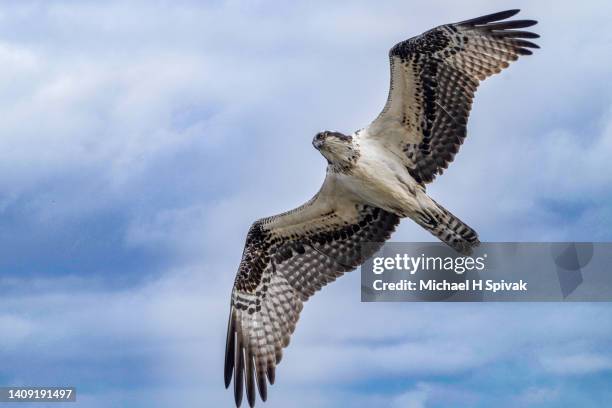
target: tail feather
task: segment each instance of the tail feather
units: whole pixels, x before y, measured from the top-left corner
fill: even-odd
[[[477,232],[432,199],[428,197],[434,205],[423,208],[414,219],[420,225],[442,241],[453,248],[460,253],[467,255],[471,254],[473,248],[480,244]]]

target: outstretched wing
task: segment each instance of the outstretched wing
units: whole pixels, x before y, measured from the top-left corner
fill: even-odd
[[[539,38],[537,34],[519,29],[536,25],[536,20],[518,20],[502,21],[517,14],[520,10],[509,10],[453,24],[439,26],[420,35],[397,44],[390,50],[391,80],[389,95],[386,105],[378,117],[368,128],[367,136],[380,139],[390,149],[403,152],[403,157],[412,176],[419,182],[428,183],[444,171],[457,153],[466,135],[466,126],[474,95],[479,82],[507,67],[511,61],[517,60],[519,55],[531,55],[530,48],[540,48],[524,38]]]
[[[236,406],[241,404],[244,384],[250,407],[255,404],[255,383],[263,401],[267,399],[267,382],[274,384],[276,365],[280,362],[283,348],[288,345],[304,302],[318,290],[344,273],[353,270],[378,249],[394,230],[399,221],[398,216],[380,209],[364,205],[350,198],[350,194],[342,189],[333,174],[328,174],[323,186],[317,195],[305,205],[287,213],[257,221],[250,228],[232,294],[226,346],[225,369],[225,384],[228,388],[233,376]],[[362,250],[361,243],[381,243]]]

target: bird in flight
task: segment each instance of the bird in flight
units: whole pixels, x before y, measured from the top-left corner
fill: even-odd
[[[460,253],[467,254],[480,242],[475,231],[427,195],[425,186],[446,169],[466,137],[466,126],[475,92],[480,82],[507,67],[520,56],[532,54],[531,48],[540,48],[528,39],[539,38],[537,34],[522,29],[537,24],[532,20],[507,20],[520,10],[508,10],[456,23],[442,25],[393,46],[389,53],[391,76],[388,98],[383,110],[370,125],[349,135],[332,131],[317,133],[312,143],[328,162],[326,176],[318,193],[309,201],[296,209],[254,222],[247,234],[245,247],[233,288],[227,334],[224,377],[226,389],[234,379],[235,406],[241,406],[244,389],[251,408],[256,403],[256,386],[263,401],[267,400],[267,385],[275,382],[275,370],[282,357],[282,349],[288,345],[304,303],[318,290],[344,273],[353,270],[380,248],[403,218],[409,218]],[[379,243],[362,247],[363,243]]]

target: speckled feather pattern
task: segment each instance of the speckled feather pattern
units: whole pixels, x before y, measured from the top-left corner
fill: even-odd
[[[377,250],[389,237],[399,222],[399,217],[376,207],[358,205],[356,218],[350,222],[344,221],[340,228],[324,221],[335,218],[335,213],[323,214],[319,221],[313,223],[310,232],[298,236],[293,234],[283,237],[267,229],[262,221],[255,222],[248,232],[244,253],[235,282],[228,326],[225,373],[226,386],[234,376],[236,404],[240,405],[243,395],[243,382],[249,404],[254,405],[256,385],[263,400],[267,398],[267,382],[274,383],[275,369],[282,356],[282,349],[288,345],[304,302],[317,291],[343,274],[354,269]],[[361,246],[365,243],[372,243],[366,247]]]
[[[539,47],[524,38],[537,38],[538,34],[517,30],[537,24],[532,20],[513,20],[499,22],[516,14],[519,10],[510,10],[458,23],[439,26],[421,35],[396,44],[390,51],[391,83],[387,105],[373,124],[377,134],[384,138],[386,124],[399,122],[404,129],[405,137],[398,140],[396,148],[405,153],[410,174],[419,182],[427,183],[443,172],[453,160],[466,136],[466,129],[474,95],[480,82],[507,67],[521,55],[531,55],[530,49]],[[399,74],[401,81],[396,81]]]

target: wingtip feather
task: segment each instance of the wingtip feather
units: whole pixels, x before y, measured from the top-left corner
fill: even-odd
[[[512,43],[514,45],[518,45],[516,46],[523,47],[539,49],[540,47],[539,45],[529,41],[518,39],[520,40],[513,40]]]
[[[248,350],[248,346],[246,351],[245,349],[246,359],[245,373],[246,375],[246,394],[248,403],[251,408],[254,408],[256,399],[254,372],[254,363],[252,354]]]
[[[267,399],[267,384],[266,380],[265,375],[264,373],[260,371],[256,371],[257,386],[259,391],[259,393],[261,400],[265,402]]]
[[[490,31],[495,37],[504,38],[527,38],[534,39],[541,38],[539,34],[528,31],[512,30],[492,30]]]
[[[224,381],[226,390],[230,386],[233,375],[235,360],[235,325],[234,310],[232,306],[230,309],[230,315],[228,321],[228,328],[226,340],[225,360],[224,369]]]
[[[235,351],[234,380],[234,394],[236,406],[238,407],[242,404],[243,392],[244,362],[244,358],[243,347],[242,342],[240,336],[237,335]]]
[[[463,25],[480,25],[485,24],[496,21],[504,20],[513,16],[519,13],[521,9],[512,9],[490,14],[485,15],[467,20],[462,21],[456,24]]]
[[[533,26],[537,24],[537,20],[510,20],[508,21],[496,22],[482,26],[477,28],[485,29],[489,31],[498,30],[510,30],[514,29],[525,28]]]
[[[268,366],[267,368],[267,372],[266,372],[269,383],[272,385],[275,383],[275,367],[273,366]]]

